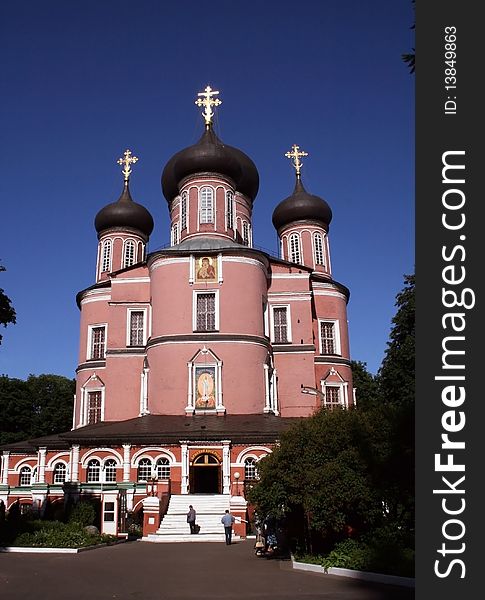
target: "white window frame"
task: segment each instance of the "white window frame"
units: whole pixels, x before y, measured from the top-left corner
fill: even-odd
[[[180,206],[180,230],[181,232],[186,229],[188,232],[188,192],[184,191],[181,195]]]
[[[270,304],[270,332],[271,336],[270,339],[273,344],[278,344],[282,343],[286,344],[288,343],[292,343],[291,313],[291,308],[290,304]],[[287,317],[287,342],[275,342],[275,332],[274,309],[278,309],[281,308],[285,308]]]
[[[81,390],[81,408],[80,406],[81,421],[80,426],[84,426],[88,424],[89,404],[89,392],[101,392],[101,421],[104,421],[105,409],[105,388],[103,384],[99,385],[95,387],[85,387],[93,379],[89,379]]]
[[[100,483],[102,480],[101,476],[102,472],[102,465],[100,459],[95,457],[90,457],[86,464],[86,483]],[[97,472],[98,476],[97,479],[91,479],[90,476],[89,464],[93,462],[99,463],[98,464]]]
[[[20,468],[19,473],[19,486],[23,487],[27,487],[32,485],[33,482],[34,484],[34,468],[29,465],[24,465]],[[29,481],[24,483],[22,481],[22,476],[28,472],[29,474]]]
[[[252,456],[249,456],[244,459],[244,480],[247,481],[257,481],[259,478],[258,470],[257,467],[258,459]],[[247,471],[249,470],[247,467],[249,462],[251,462],[252,467],[254,471],[253,476],[251,477],[247,477]]]
[[[135,240],[131,239],[126,239],[123,243],[123,268],[129,267],[133,265],[137,262],[137,245]],[[128,257],[127,255],[129,248],[132,248],[132,256]]]
[[[146,345],[147,339],[147,318],[148,312],[146,307],[132,307],[127,309],[126,337],[126,347],[142,347]],[[142,344],[135,346],[131,345],[131,314],[134,312],[143,312],[143,337]]]
[[[101,478],[102,482],[107,483],[116,483],[117,479],[117,474],[119,466],[118,462],[115,458],[111,457],[107,457],[102,463],[101,474]],[[108,479],[106,475],[107,471],[106,467],[108,466],[110,468],[114,468],[114,480]],[[114,462],[114,466],[106,464],[111,461]]]
[[[193,290],[193,332],[204,331],[219,331],[220,327],[220,322],[219,315],[220,317],[219,302],[219,290],[212,289],[202,290]],[[197,329],[197,301],[198,303],[197,295],[205,295],[208,294],[215,294],[215,330],[201,330]]]
[[[85,421],[86,425],[99,423],[103,421],[104,411],[104,396],[103,389],[86,389],[86,408]],[[94,394],[95,393],[100,393],[100,419],[93,423],[89,423],[90,401],[89,403],[90,398],[90,394]]]
[[[324,318],[326,319],[318,319],[318,327],[319,347],[319,351],[320,355],[328,355],[323,353],[323,348],[321,330],[321,323],[333,323],[334,335],[335,355],[341,355],[341,345],[340,334],[339,319]]]
[[[326,394],[327,389],[332,388],[337,388],[339,391],[339,405],[344,408],[348,408],[348,385],[346,382],[336,383],[337,382],[326,383],[323,379],[321,382],[321,389],[324,396],[322,403],[322,405],[327,407]],[[336,406],[333,403],[332,406]]]
[[[313,250],[314,262],[315,266],[320,266],[325,267],[325,246],[324,237],[321,232],[315,231],[317,232],[313,232],[312,237]],[[317,239],[321,240],[320,241],[320,248],[317,248]],[[318,255],[319,251],[321,254],[321,262],[318,261]]]
[[[104,240],[101,245],[100,269],[100,273],[111,272],[112,268],[113,243],[113,240],[109,238]]]
[[[174,223],[171,228],[171,246],[177,245],[179,242],[179,228],[178,223]]]
[[[52,479],[54,485],[56,485],[63,484],[67,479],[68,472],[68,468],[65,462],[63,461],[56,461],[56,462],[53,467],[52,472],[53,472]],[[61,480],[56,480],[56,477],[58,473],[57,471],[58,467],[63,467],[64,471],[63,472],[64,478]]]
[[[229,190],[226,193],[226,230],[230,229],[235,230],[235,193]]]
[[[136,464],[136,481],[142,483],[146,483],[152,476],[153,478],[154,470],[154,462],[152,458],[148,456],[141,456],[138,460]],[[139,478],[139,475],[140,463],[145,460],[149,461],[150,465],[150,475],[148,478],[144,479]]]
[[[88,360],[105,360],[106,356],[107,341],[108,327],[107,323],[100,323],[88,325],[87,348],[86,356]],[[102,356],[103,357],[95,358],[92,355],[93,330],[97,328],[102,328],[103,326],[105,331],[104,336],[105,336],[104,341],[104,350]]]
[[[244,220],[242,222],[242,234],[243,244],[249,247],[251,247],[251,227],[248,221]]]
[[[214,216],[215,195],[215,191],[212,187],[208,186],[204,186],[199,189],[199,224],[214,224],[215,219]],[[203,199],[203,194],[206,190],[210,191],[210,206],[209,203],[209,196]],[[207,204],[203,207],[203,200]]]
[[[292,262],[296,264],[304,264],[303,257],[303,251],[300,233],[294,232],[288,236],[288,252],[289,262]],[[292,240],[296,239],[298,245],[297,250],[299,255],[298,260],[294,260],[293,252],[292,247]]]
[[[155,464],[155,472],[158,480],[163,480],[168,481],[171,477],[171,467],[172,467],[170,459],[167,456],[157,457]],[[168,477],[164,477],[162,474],[164,470],[166,471],[168,468]],[[164,465],[159,465],[159,461],[167,461]]]

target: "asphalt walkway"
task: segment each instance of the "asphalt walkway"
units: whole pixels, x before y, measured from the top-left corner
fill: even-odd
[[[5,600],[124,600],[271,600],[409,600],[414,597],[414,590],[386,585],[372,584],[338,576],[298,571],[291,568],[291,561],[255,557],[252,539],[227,546],[221,543],[179,543],[169,544],[142,542],[129,542],[73,554],[36,554],[0,553],[0,599]]]

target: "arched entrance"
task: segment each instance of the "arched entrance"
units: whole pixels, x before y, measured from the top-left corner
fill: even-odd
[[[201,453],[194,458],[190,465],[189,476],[190,493],[199,494],[217,494],[221,493],[221,466],[220,462],[216,456],[210,453]]]

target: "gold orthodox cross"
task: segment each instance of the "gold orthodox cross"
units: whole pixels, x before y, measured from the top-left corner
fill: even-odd
[[[206,128],[211,124],[214,113],[212,110],[212,106],[218,106],[223,103],[220,99],[211,97],[219,94],[219,91],[215,91],[208,85],[203,92],[198,93],[199,98],[194,103],[199,107],[204,107],[203,116],[205,120]]]
[[[131,151],[128,148],[124,153],[124,158],[119,158],[116,164],[124,165],[122,172],[126,183],[128,181],[132,171],[130,165],[135,163],[138,161],[138,157],[132,155]]]
[[[295,144],[292,147],[292,152],[285,153],[286,157],[292,160],[293,165],[296,171],[297,177],[300,177],[300,173],[302,165],[302,162],[300,161],[300,157],[308,156],[308,153],[299,150],[300,147]]]

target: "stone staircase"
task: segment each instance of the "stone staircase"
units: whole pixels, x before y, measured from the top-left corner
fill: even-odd
[[[221,522],[221,518],[226,509],[230,509],[230,496],[219,494],[192,494],[188,495],[171,495],[168,509],[156,532],[143,537],[140,541],[159,542],[225,542],[224,528]],[[196,522],[200,527],[200,533],[196,535],[191,535],[189,525],[186,521],[186,516],[189,509],[191,503],[196,511]],[[234,541],[240,540],[239,536],[232,535]]]

